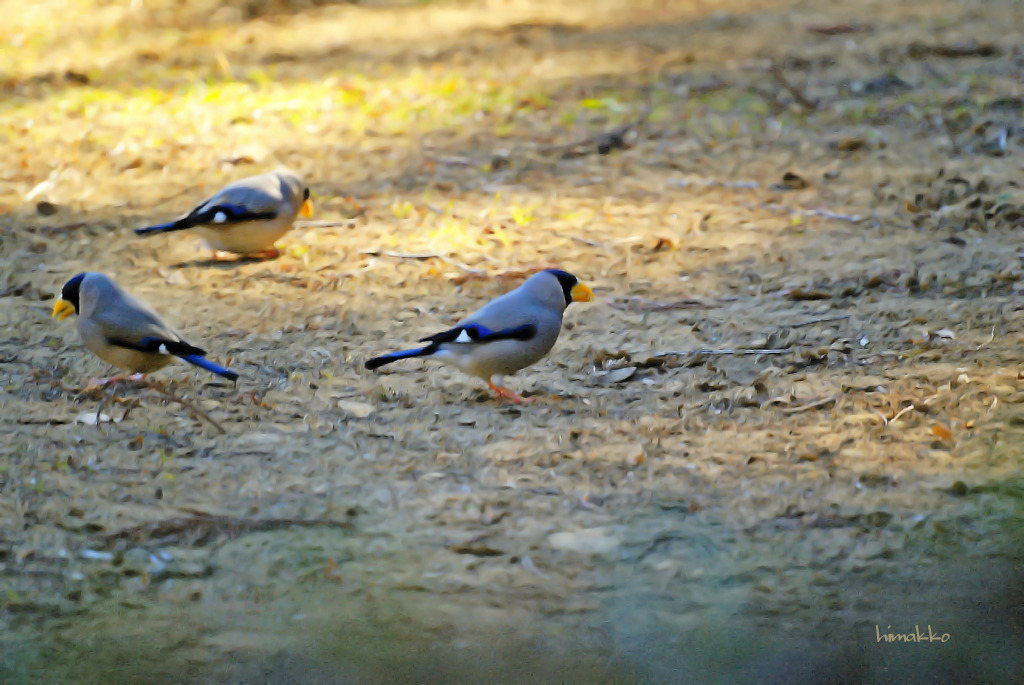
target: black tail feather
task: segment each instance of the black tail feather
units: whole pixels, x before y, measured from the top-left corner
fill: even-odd
[[[376,357],[369,360],[365,363],[366,368],[370,370],[376,369],[385,365],[402,359],[428,356],[436,351],[437,347],[435,344],[421,348],[413,349],[394,352]]]
[[[195,366],[199,367],[230,380],[235,381],[239,378],[239,374],[231,370],[221,366],[199,355],[180,355],[181,359]]]
[[[173,222],[135,229],[135,233],[141,236],[152,235],[160,233],[171,232],[189,229],[193,227],[192,223],[182,219]]]

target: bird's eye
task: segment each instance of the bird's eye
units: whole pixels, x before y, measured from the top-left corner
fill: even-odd
[[[303,198],[304,200],[308,200],[310,196],[310,192],[308,188],[304,188]]]

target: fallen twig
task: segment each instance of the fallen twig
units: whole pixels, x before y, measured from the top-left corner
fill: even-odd
[[[778,83],[781,86],[792,95],[797,102],[806,109],[814,111],[818,109],[817,104],[809,99],[803,92],[787,80],[780,66],[774,63],[769,69],[769,72]]]
[[[344,272],[336,273],[330,278],[328,282],[332,280],[336,281],[341,278],[355,275],[367,271],[373,270],[379,262],[375,259],[371,259],[362,266]],[[320,266],[313,270],[314,273],[319,273],[330,270],[346,261],[347,257],[335,260],[327,264]]]
[[[976,349],[976,351],[984,348],[991,343],[994,339],[994,332],[995,328],[992,327],[989,338],[984,342],[979,345]]]
[[[630,309],[628,303],[633,302],[640,303],[638,309],[646,311],[661,311],[692,308],[703,309],[707,309],[716,306],[707,304],[698,300],[686,299],[669,302],[660,302],[641,297],[625,297],[616,302],[611,303],[612,307],[623,310]]]
[[[573,142],[542,147],[539,151],[543,154],[562,152],[564,157],[570,157],[581,156],[593,151],[572,153],[580,148],[594,146],[598,154],[606,154],[616,149],[626,149],[631,146],[626,139],[629,134],[642,126],[652,111],[651,105],[646,105],[636,119],[614,128]]]
[[[141,406],[141,401],[136,398],[120,400],[120,402],[127,405],[121,417],[120,422],[127,420],[132,410],[140,406]]]
[[[784,354],[792,352],[792,350],[786,349],[762,348],[756,349],[704,349],[685,351],[669,351],[656,353],[650,356],[653,360],[655,358],[677,356],[714,356],[737,355],[757,355],[762,354],[771,355]]]
[[[597,241],[576,236],[569,236],[572,240],[589,246],[596,247],[606,250],[610,249],[608,245]]]
[[[754,189],[759,188],[761,184],[756,181],[728,181],[713,179],[670,179],[665,184],[672,187],[686,188],[692,185],[705,188],[714,187],[720,187],[730,189]]]
[[[798,210],[803,214],[807,216],[814,216],[831,219],[846,221],[853,223],[857,223],[866,218],[860,215],[843,214],[828,210],[816,209],[808,209],[806,210]]]
[[[399,259],[424,260],[433,259],[438,259],[446,263],[469,273],[484,274],[485,270],[476,269],[438,253],[405,253],[388,250],[372,249],[370,250],[363,250],[358,254],[370,256],[384,256]]]
[[[346,219],[348,220],[334,221],[326,220],[298,221],[294,222],[295,228],[335,228],[339,227],[350,228],[354,228],[356,224],[355,219]]]
[[[156,391],[163,396],[179,404],[189,410],[194,416],[205,420],[215,427],[223,434],[227,432],[220,424],[206,413],[197,407],[183,399],[179,398],[172,393],[161,386],[162,385],[155,381],[144,380],[144,384],[148,387]]]
[[[849,319],[851,315],[834,315],[830,316],[825,316],[814,318],[800,322],[788,323],[779,325],[779,328],[795,328],[822,323],[844,320]]]
[[[977,57],[996,57],[1001,54],[1001,50],[997,45],[990,43],[977,43],[971,42],[967,43],[941,44],[930,45],[915,41],[908,46],[908,53],[911,58],[918,59],[924,59],[931,55],[951,59]]]
[[[137,379],[119,379],[111,384],[110,392],[105,392],[103,387],[92,385],[84,389],[70,387],[50,374],[47,380],[51,387],[58,388],[70,396],[73,395],[73,401],[77,402],[79,398],[100,393],[104,395],[96,413],[96,426],[101,425],[102,410],[112,401],[127,405],[121,420],[126,420],[132,410],[142,404],[138,399],[120,399],[116,397],[117,391],[122,384],[133,383],[152,389],[167,398],[187,408],[197,417],[204,419],[215,427],[222,433],[226,433],[225,429],[209,415],[185,400],[179,398],[155,381],[143,378]],[[35,378],[39,379],[42,375],[34,373]]]
[[[847,221],[853,223],[858,223],[868,217],[852,214],[844,214],[822,209],[811,209],[793,208],[775,203],[766,203],[759,206],[762,209],[766,209],[772,211],[776,211],[803,216],[814,216],[829,219]],[[748,208],[752,208],[748,204]]]
[[[824,398],[807,404],[794,407],[780,408],[780,412],[788,414],[793,414],[811,410],[832,404],[839,398],[838,394],[830,397]]]
[[[894,423],[899,419],[906,414],[915,410],[915,406],[911,404],[902,409],[891,418],[886,421],[886,426],[890,425]]]
[[[456,166],[471,167],[474,165],[472,160],[466,157],[453,155],[438,155],[428,154],[424,157],[430,161],[439,164],[451,166]]]
[[[832,36],[852,33],[867,32],[873,30],[872,24],[856,23],[837,23],[835,24],[810,24],[805,26],[805,30],[811,33],[827,36]]]
[[[127,528],[102,536],[103,543],[108,549],[116,547],[123,542],[138,544],[153,540],[164,541],[168,538],[187,538],[190,544],[201,544],[208,541],[218,533],[236,534],[273,530],[282,528],[299,527],[352,528],[352,523],[346,520],[277,518],[255,519],[248,519],[231,516],[195,512],[188,515],[141,524]]]

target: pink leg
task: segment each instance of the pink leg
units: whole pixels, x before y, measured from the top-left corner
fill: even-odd
[[[262,251],[246,256],[256,259],[274,259],[280,256],[281,252],[277,248],[273,248],[266,250]]]
[[[145,374],[119,374],[112,377],[100,379],[90,379],[86,390],[104,387],[108,385],[122,381],[127,381],[136,382],[145,380]]]
[[[488,383],[490,387],[499,397],[508,401],[514,404],[527,404],[537,401],[540,397],[534,396],[527,398],[522,396],[510,389],[496,385],[490,381]]]

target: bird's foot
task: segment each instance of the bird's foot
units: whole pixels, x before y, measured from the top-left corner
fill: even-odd
[[[112,384],[124,381],[137,382],[145,380],[145,374],[119,374],[111,377],[99,379],[90,379],[86,387],[86,391],[102,388]]]
[[[280,256],[281,252],[275,248],[251,253],[239,254],[222,250],[213,250],[212,256],[212,260],[217,262],[228,261],[236,261],[240,258],[251,260],[265,260],[274,259]]]
[[[540,398],[538,396],[524,397],[512,390],[489,382],[490,388],[501,398],[514,404],[528,404],[536,401]]]
[[[276,248],[273,248],[248,255],[247,256],[253,259],[259,259],[263,260],[276,259],[281,255],[281,251]]]

